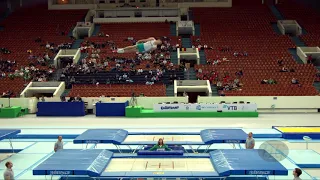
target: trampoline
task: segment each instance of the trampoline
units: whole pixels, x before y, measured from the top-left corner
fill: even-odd
[[[154,177],[161,178],[178,178],[182,177],[197,178],[224,178],[230,176],[272,175],[283,176],[288,175],[288,170],[272,157],[269,153],[264,150],[245,150],[243,149],[217,150],[204,154],[190,154],[182,156],[170,157],[165,156],[154,158],[146,156],[139,156],[131,154],[116,154],[108,150],[90,149],[84,150],[61,150],[54,154],[35,168],[32,175],[60,175],[66,177],[86,176],[104,178],[150,178]],[[265,153],[263,158],[258,154]],[[267,162],[266,158],[270,158]]]
[[[12,153],[14,153],[14,150],[12,140],[11,142],[12,137],[13,137],[20,133],[21,131],[22,130],[12,129],[0,129],[0,141],[5,139],[9,139],[10,146],[12,150]]]
[[[200,147],[204,145],[207,146],[204,152],[208,151],[212,144],[219,143],[229,143],[233,144],[234,149],[236,144],[245,143],[247,135],[242,129],[206,129],[199,132],[201,133],[161,133],[157,132],[153,133],[144,133],[144,132],[131,134],[127,131],[122,129],[91,129],[86,131],[77,137],[73,140],[74,144],[114,144],[117,148],[120,153],[122,153],[120,145],[124,145],[128,146],[132,153],[142,149],[147,145],[153,145],[157,142],[159,138],[163,138],[167,145],[188,145],[193,152],[193,153],[197,152]],[[132,149],[130,145],[137,145],[138,148]],[[198,145],[197,150],[193,149],[192,145]]]

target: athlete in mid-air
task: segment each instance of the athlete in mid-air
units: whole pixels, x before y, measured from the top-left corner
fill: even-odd
[[[144,53],[151,52],[157,49],[157,47],[163,43],[162,40],[158,39],[153,38],[155,37],[151,37],[147,39],[144,39],[137,41],[136,45],[130,46],[124,48],[120,48],[114,51],[114,52],[121,53],[131,53],[135,52]]]

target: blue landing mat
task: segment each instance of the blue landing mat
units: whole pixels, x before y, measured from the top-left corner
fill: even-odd
[[[282,133],[275,129],[243,129],[244,132],[248,134],[250,132],[252,132],[255,139],[256,138],[282,138]]]
[[[205,144],[224,143],[245,143],[247,136],[247,134],[241,129],[207,129],[201,131],[200,134],[202,140]]]
[[[64,149],[59,151],[55,153],[50,157],[38,166],[33,170],[33,175],[87,175],[91,177],[95,177],[100,176],[105,169],[109,163],[113,154],[112,152],[105,150],[94,149],[86,150],[68,150]]]
[[[13,137],[14,136],[21,132],[21,130],[13,129],[0,129],[0,140],[1,140]]]
[[[290,150],[290,153],[288,154],[288,158],[290,158],[295,164],[301,168],[320,168],[320,154],[312,150]]]
[[[86,144],[90,143],[95,144],[103,143],[120,144],[125,140],[128,135],[128,131],[121,129],[91,129],[84,132],[84,133],[80,135],[75,139],[73,140],[74,144]]]
[[[220,176],[241,175],[288,175],[288,170],[273,157],[269,153],[264,150],[251,150],[242,149],[238,150],[216,150],[209,153],[211,161],[215,169],[219,174]]]

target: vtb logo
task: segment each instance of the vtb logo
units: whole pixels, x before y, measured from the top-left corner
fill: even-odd
[[[229,110],[237,110],[237,106],[232,106],[224,105],[224,108],[227,108]]]

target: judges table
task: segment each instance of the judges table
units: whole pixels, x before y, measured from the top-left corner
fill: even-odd
[[[154,104],[154,109],[153,107],[154,112],[219,112],[217,111],[226,112],[252,112],[256,112],[257,110],[257,104],[229,104],[221,103],[223,104],[211,103],[202,103],[198,104],[197,103],[193,104]]]
[[[38,110],[37,112],[37,116],[85,116],[85,106],[84,102],[38,102],[37,106]]]
[[[111,102],[101,103],[99,102],[95,104],[96,108],[96,116],[125,116],[125,110],[128,105],[129,105],[129,101],[125,101],[127,102]]]

